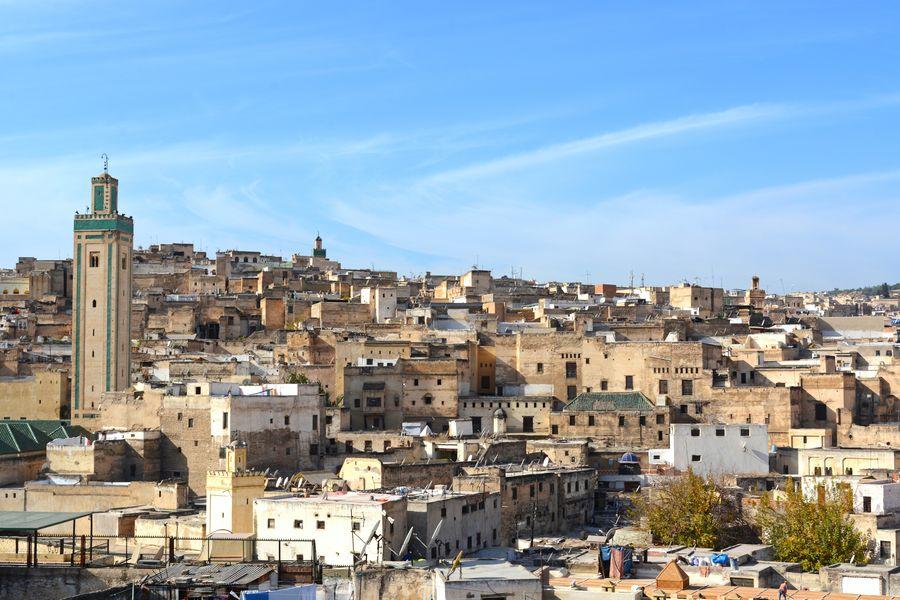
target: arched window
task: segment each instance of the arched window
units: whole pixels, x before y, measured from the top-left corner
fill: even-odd
[[[95,298],[93,301],[92,299],[92,307],[95,308],[96,308],[97,304],[97,302]]]
[[[18,288],[14,288],[13,290],[13,294],[16,295],[20,294],[19,293],[19,289]]]

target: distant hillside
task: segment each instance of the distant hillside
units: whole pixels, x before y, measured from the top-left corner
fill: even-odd
[[[873,296],[889,297],[891,295],[891,291],[900,289],[900,283],[890,284],[884,283],[866,287],[845,289],[834,288],[830,293],[843,293],[858,292]]]

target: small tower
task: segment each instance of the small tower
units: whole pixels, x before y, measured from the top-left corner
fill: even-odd
[[[224,447],[219,451],[224,455],[225,470],[208,470],[206,487],[207,493],[207,536],[217,532],[246,533],[253,533],[253,501],[264,494],[267,479],[263,473],[247,469],[247,448],[244,442],[236,441]]]
[[[74,220],[74,270],[72,336],[72,415],[75,420],[93,416],[102,393],[126,390],[131,385],[130,373],[131,331],[133,220],[118,213],[118,182],[105,168],[103,173],[91,179],[90,203],[86,214],[76,214]]]
[[[506,434],[507,430],[507,416],[505,412],[502,408],[497,408],[493,414],[493,434],[496,436],[502,436]]]
[[[323,246],[323,242],[321,237],[318,234],[315,239],[313,253],[313,257],[320,258],[326,258],[326,251]]]

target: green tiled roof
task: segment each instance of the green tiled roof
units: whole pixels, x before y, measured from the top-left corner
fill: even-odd
[[[44,450],[48,442],[56,439],[88,435],[87,431],[79,426],[71,426],[67,420],[0,420],[0,455]]]
[[[578,395],[564,407],[563,411],[594,411],[607,412],[628,411],[651,412],[653,408],[651,401],[643,394],[639,392],[590,392]]]

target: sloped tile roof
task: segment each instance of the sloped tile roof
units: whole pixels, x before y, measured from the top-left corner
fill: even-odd
[[[653,411],[653,404],[642,392],[591,392],[578,395],[564,407],[563,411],[585,411],[608,412],[628,411],[649,412]]]
[[[61,438],[74,437],[80,435],[87,435],[87,431],[78,426],[71,426],[68,421],[56,420],[0,420],[0,455],[44,450],[48,442]]]

